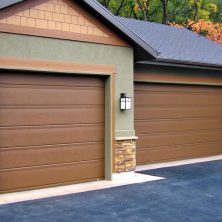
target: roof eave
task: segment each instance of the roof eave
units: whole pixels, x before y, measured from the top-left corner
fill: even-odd
[[[179,63],[162,61],[158,60],[155,60],[151,61],[142,61],[136,62],[136,64],[153,65],[163,66],[178,67],[189,68],[200,69],[213,70],[222,71],[222,66],[210,66],[209,64],[207,65],[203,65],[199,64],[199,65],[192,63],[194,64],[184,63],[179,62],[181,63]]]
[[[159,62],[163,62],[175,64],[181,64],[193,66],[198,66],[217,68],[222,70],[222,66],[221,64],[207,63],[195,61],[187,61],[172,59],[157,58],[156,61]]]

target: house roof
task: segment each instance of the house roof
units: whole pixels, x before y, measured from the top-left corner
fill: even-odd
[[[1,0],[0,3],[0,9],[3,8],[4,8],[13,4],[23,1],[24,0]]]
[[[147,52],[152,55],[155,61],[162,62],[191,65],[222,68],[222,45],[210,40],[184,28],[179,28],[171,26],[150,22],[120,17],[115,16],[95,0],[82,0],[96,10],[101,15],[110,22],[122,32]]]
[[[211,67],[222,68],[222,46],[184,28],[180,28],[144,21],[125,18],[115,16],[95,0],[75,0],[86,8],[113,27],[122,34],[123,34],[130,40],[142,49],[146,51],[154,60],[152,61],[171,63],[193,65]],[[0,6],[1,9],[24,0],[2,0]]]
[[[154,50],[159,52],[158,56],[156,57],[157,61],[168,61],[184,63],[190,63],[210,65],[215,65],[222,66],[222,45],[217,44],[217,43],[206,38],[187,29],[183,28],[179,28],[171,26],[150,22],[119,17],[117,18],[131,29],[139,36],[145,40]]]

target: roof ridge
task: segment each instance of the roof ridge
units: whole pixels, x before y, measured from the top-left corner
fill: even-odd
[[[183,27],[177,27],[169,25],[156,22],[150,21],[142,20],[131,18],[119,16],[116,16],[122,19],[126,19],[134,21],[143,23],[147,23],[156,25],[169,28],[179,29],[184,30],[188,30],[187,28]]]

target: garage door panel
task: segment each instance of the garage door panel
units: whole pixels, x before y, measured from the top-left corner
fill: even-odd
[[[194,106],[203,105],[222,105],[221,94],[220,96],[216,94],[211,95],[205,94],[201,95],[195,94],[190,94],[192,93],[187,94],[165,93],[139,93],[141,94],[136,94],[135,99],[135,104],[138,105],[159,105],[161,102],[161,105],[178,105],[176,106],[183,105],[190,105]]]
[[[214,155],[222,153],[222,146],[213,149],[212,147],[220,141],[222,141],[222,88],[219,87],[180,85],[154,84],[140,83],[135,83],[135,125],[136,133],[139,138],[137,144],[137,163],[141,164],[153,162],[159,162],[167,160],[174,160],[183,158],[196,157],[206,155]],[[179,155],[177,150],[178,144],[182,147],[189,145],[192,145],[192,155],[186,153],[186,150],[181,149]],[[211,141],[211,145],[203,148],[193,145],[199,143],[203,143]],[[167,146],[172,146],[171,150],[165,149]],[[171,153],[169,158],[168,159],[169,153]],[[162,152],[158,153],[160,149]]]
[[[186,144],[202,142],[214,141],[218,141],[222,140],[222,130],[210,130],[206,131],[198,131],[186,132],[178,133],[158,134],[154,134],[140,135],[139,138],[138,145],[140,148],[150,146],[150,147],[161,146],[171,145]]]
[[[62,145],[43,146],[19,148],[19,147],[0,149],[0,170],[3,169],[17,168],[35,166],[55,164],[62,163],[77,162],[104,159],[104,144],[100,142],[101,143],[89,143]]]
[[[163,106],[157,107],[153,107],[149,106],[145,107],[136,106],[135,117],[136,120],[158,119],[177,118],[191,118],[214,117],[218,117],[222,118],[222,106],[214,106],[208,107],[210,106],[198,107],[185,107],[187,106],[181,107],[167,107]]]
[[[180,145],[172,147],[163,147],[155,148],[141,149],[137,151],[137,155],[141,156],[140,157],[140,164],[150,162],[159,162],[160,158],[163,161],[169,161],[173,160],[178,159],[190,158],[198,156],[205,156],[214,155],[215,153],[219,153],[221,152],[222,142],[217,142],[219,143],[206,143],[191,145]],[[211,149],[208,148],[211,147]]]
[[[4,192],[16,190],[29,189],[33,187],[38,187],[94,180],[100,179],[104,177],[104,132],[105,128],[104,123],[105,110],[104,104],[105,100],[104,83],[104,79],[99,77],[91,76],[64,75],[16,72],[16,73],[5,72],[0,74],[0,186],[0,192]]]
[[[101,89],[93,88],[94,89],[79,88],[81,89],[76,88],[70,89],[72,88],[39,88],[23,88],[25,87],[18,88],[14,87],[8,88],[1,87],[0,92],[1,106],[6,105],[19,105],[17,106],[28,105],[79,105],[83,104],[100,105],[104,105],[104,94],[101,93]]]
[[[26,108],[22,107],[18,108],[17,107],[11,108],[0,108],[0,126],[30,126],[49,125],[72,124],[78,124],[91,123],[89,124],[98,123],[104,123],[104,109],[102,105],[94,106],[95,107],[84,105],[86,106],[68,106],[65,108],[64,106],[50,107],[42,107],[44,106],[33,108]]]
[[[194,130],[202,130],[217,129],[221,129],[222,131],[222,117],[220,118],[216,119],[176,119],[158,120],[136,121],[135,124],[135,128],[137,132],[137,135],[144,134],[153,133],[176,132]]]
[[[65,164],[50,166],[34,167],[30,168],[26,168],[15,170],[4,170],[0,171],[0,181],[1,185],[0,188],[0,192],[5,191],[9,191],[17,189],[24,189],[28,188],[29,189],[33,187],[53,185],[53,184],[58,185],[62,180],[62,184],[67,183],[71,183],[75,182],[91,180],[95,178],[102,179],[104,176],[104,161],[92,161],[86,162]]]
[[[140,93],[148,93],[152,92],[163,93],[163,92],[168,93],[174,93],[172,92],[179,93],[183,93],[188,94],[192,93],[203,94],[222,94],[220,86],[215,86],[211,88],[209,86],[197,85],[185,85],[167,84],[161,84],[161,85],[157,83],[158,84],[149,84],[149,87],[147,87],[148,83],[136,83],[134,87],[135,91],[139,92]],[[189,87],[189,92],[188,90]]]
[[[39,73],[33,74],[35,73],[19,73],[19,75],[16,73],[12,73],[8,72],[6,73],[1,73],[0,84],[5,85],[20,85],[45,86],[61,86],[80,87],[89,86],[99,88],[104,88],[104,82],[103,78],[96,78],[93,76],[86,75],[82,76],[76,76],[73,79],[73,75],[61,74],[53,74],[54,78],[53,77],[52,79],[52,74],[48,74],[44,73],[44,74]]]
[[[76,126],[58,126],[52,127],[54,126],[36,127],[22,127],[6,128],[2,127],[0,130],[0,147],[6,148],[4,147],[23,146],[43,145],[60,144],[67,144],[81,142],[95,142],[104,140],[104,128],[100,125],[80,125]]]

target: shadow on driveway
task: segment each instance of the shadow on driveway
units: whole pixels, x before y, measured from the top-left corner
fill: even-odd
[[[0,206],[0,221],[5,222],[93,222],[172,222],[222,222],[222,161],[215,161],[211,162],[203,163],[145,171],[141,173],[159,176],[168,178],[165,180],[125,186],[114,188],[50,198],[5,205]]]

